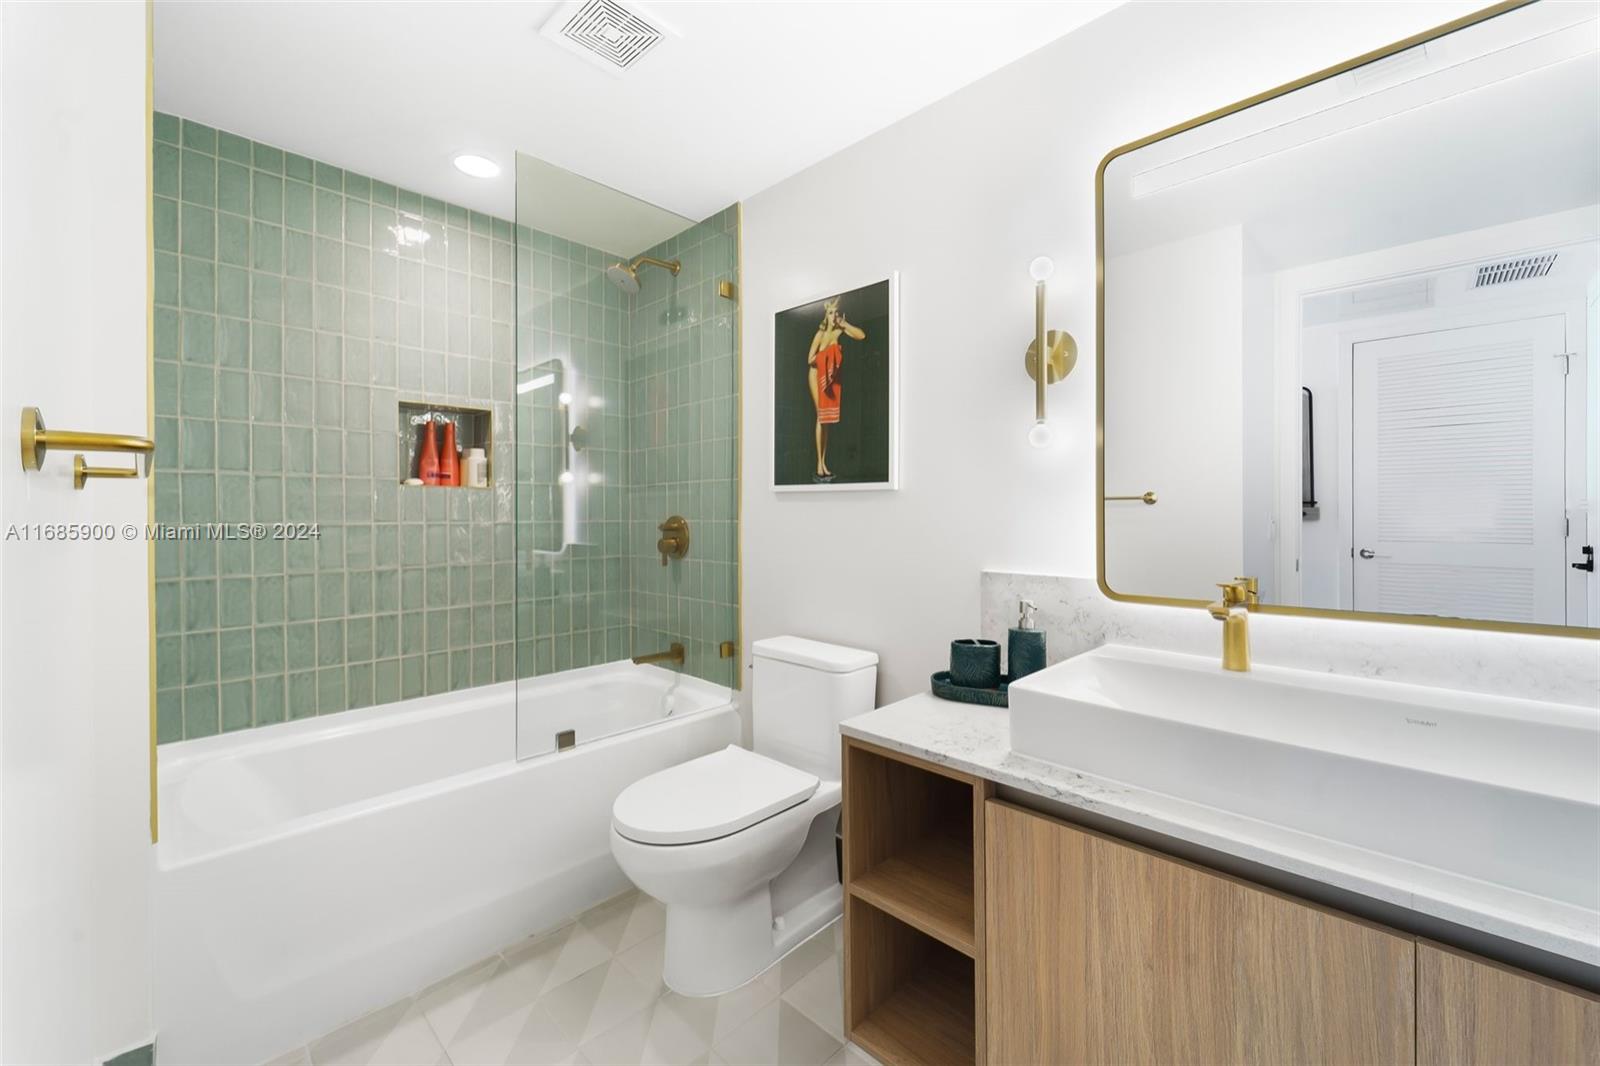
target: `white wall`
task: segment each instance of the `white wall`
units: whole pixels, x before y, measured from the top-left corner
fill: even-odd
[[[149,575],[146,543],[119,537],[109,542],[73,543],[5,538],[0,544],[0,940],[0,1059],[8,1063],[93,1063],[151,1040],[149,910]],[[5,462],[0,462],[0,529],[37,523],[144,524],[148,483],[98,481],[82,492],[72,489],[71,454],[52,453],[40,472],[23,473],[16,452],[21,407],[37,404],[53,427],[140,434],[147,432],[148,214],[147,42],[145,5],[133,3],[0,5],[0,400]]]
[[[1383,4],[1130,4],[748,200],[744,213],[743,649],[760,637],[789,632],[875,649],[881,654],[880,702],[924,690],[930,673],[946,664],[948,639],[976,631],[981,569],[1094,575],[1094,172],[1103,155],[1121,144],[1463,14],[1476,2]],[[901,271],[902,489],[895,493],[774,495],[770,490],[772,314],[799,297],[892,270]],[[1032,332],[1032,291],[1026,264],[1041,253],[1056,260],[1049,325],[1075,334],[1081,354],[1077,371],[1048,392],[1058,442],[1043,452],[1026,445],[1033,395],[1021,361]]]

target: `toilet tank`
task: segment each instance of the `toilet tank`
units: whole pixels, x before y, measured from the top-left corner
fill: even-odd
[[[838,726],[842,720],[874,709],[878,655],[874,653],[787,635],[756,641],[753,646],[753,747],[756,752],[830,780],[839,779],[841,741]]]

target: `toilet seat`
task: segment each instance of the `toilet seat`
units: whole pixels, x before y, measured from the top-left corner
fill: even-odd
[[[800,804],[812,796],[820,785],[818,777],[732,744],[724,749],[663,770],[633,783],[618,796],[613,808],[613,826],[619,835],[641,844],[674,845],[698,843],[728,836]]]

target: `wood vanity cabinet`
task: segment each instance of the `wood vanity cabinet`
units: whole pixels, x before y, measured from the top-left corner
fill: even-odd
[[[1417,1060],[1419,1066],[1458,1066],[1471,1063],[1498,1066],[1542,1066],[1573,1063],[1600,1064],[1600,997],[1552,982],[1446,947],[1421,940],[1417,942],[1418,993]]]
[[[1123,842],[996,801],[987,802],[987,1042],[990,1061],[998,1063],[1410,1063],[1413,1057],[1415,976],[1412,939]]]
[[[1600,1066],[1600,997],[1543,979],[993,798],[992,782],[849,738],[844,744],[845,1016],[849,1037],[886,1064],[990,1062],[999,1066],[1098,1064],[1419,1064],[1423,1066]]]

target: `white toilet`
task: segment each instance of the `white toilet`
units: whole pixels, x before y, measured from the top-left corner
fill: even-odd
[[[641,890],[666,907],[664,982],[680,995],[705,996],[725,993],[751,980],[843,911],[835,848],[840,799],[841,720],[873,709],[878,656],[867,652],[784,635],[754,643],[753,751],[733,746],[650,775],[624,789],[613,806],[611,847],[619,866]]]

